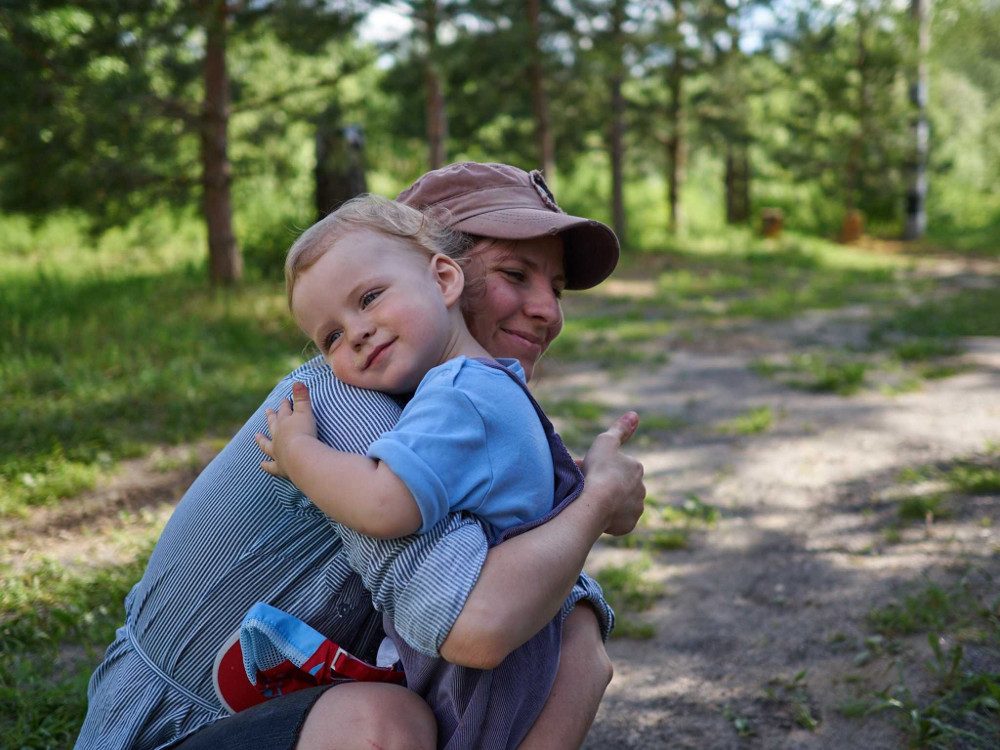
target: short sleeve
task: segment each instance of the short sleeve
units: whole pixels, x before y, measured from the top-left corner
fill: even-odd
[[[422,517],[421,533],[428,531],[449,513],[462,510],[476,512],[488,494],[493,480],[485,426],[480,412],[465,393],[452,386],[423,387],[404,410],[396,426],[372,444],[366,454],[371,458],[382,461],[404,482],[414,497]]]

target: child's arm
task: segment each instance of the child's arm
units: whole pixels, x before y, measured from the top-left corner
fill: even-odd
[[[415,533],[423,524],[420,511],[409,489],[384,463],[360,455],[336,451],[318,440],[307,387],[298,382],[293,385],[294,410],[286,400],[277,411],[268,410],[267,417],[271,439],[259,433],[255,438],[259,447],[271,460],[261,462],[262,468],[270,474],[290,479],[317,507],[334,520],[365,535],[377,538],[393,538]]]

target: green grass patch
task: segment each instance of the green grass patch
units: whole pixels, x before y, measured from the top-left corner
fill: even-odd
[[[944,474],[944,478],[955,491],[967,494],[991,494],[1000,493],[1000,466],[994,465],[985,465],[963,462],[953,467]],[[995,459],[996,464],[1000,462]]]
[[[840,251],[825,243],[791,237],[778,243],[747,239],[742,246],[721,246],[710,249],[692,242],[692,247],[675,250],[672,256],[674,267],[662,273],[657,283],[662,301],[683,315],[732,316],[766,319],[783,319],[810,309],[830,309],[857,302],[895,300],[898,293],[894,285],[894,261],[865,257],[855,253]]]
[[[135,558],[113,568],[90,570],[65,567],[51,561],[43,562],[25,571],[0,570],[4,583],[0,593],[0,728],[0,746],[15,748],[59,748],[72,746],[86,712],[86,682],[123,619],[122,602],[131,587],[142,574],[151,546],[141,547]]]
[[[1000,336],[1000,278],[997,278],[992,289],[966,289],[940,300],[928,301],[900,309],[885,322],[879,331],[884,335],[890,333],[929,338],[936,338],[941,341],[941,346],[947,346],[948,340],[961,336]]]
[[[661,509],[661,517],[664,522],[676,524],[714,526],[718,521],[721,515],[718,508],[701,500],[698,495],[690,494],[680,506],[667,506]]]
[[[929,360],[956,355],[962,350],[955,340],[930,337],[918,337],[896,344],[893,348],[894,355],[903,362],[923,362]]]
[[[751,363],[751,370],[759,375],[777,379],[791,387],[820,393],[827,392],[845,396],[857,393],[864,385],[870,365],[866,361],[848,358],[845,354],[806,353],[793,356],[788,363],[760,360]]]
[[[821,721],[806,683],[807,671],[803,669],[791,678],[774,678],[769,681],[765,689],[765,699],[771,708],[801,728],[811,731],[817,730]]]
[[[763,433],[770,429],[773,425],[775,417],[772,409],[766,406],[751,409],[735,418],[721,423],[717,428],[720,433],[731,435],[751,435]]]
[[[644,413],[640,415],[640,422],[639,429],[645,432],[671,432],[682,428],[688,425],[688,420],[682,417],[668,414],[656,414]]]
[[[613,635],[617,637],[631,637],[650,638],[655,632],[652,626],[635,620],[631,615],[647,610],[663,595],[662,587],[648,580],[645,575],[651,566],[649,560],[644,559],[620,565],[607,566],[596,573],[596,579],[601,586],[608,601],[615,610],[619,620]],[[626,621],[619,631],[622,620]]]
[[[278,377],[300,361],[304,337],[296,331],[287,312],[281,287],[275,283],[249,283],[236,290],[211,290],[200,267],[148,268],[121,251],[118,265],[110,264],[110,250],[91,257],[80,247],[78,262],[57,267],[40,261],[29,271],[22,257],[0,259],[0,386],[8,397],[0,421],[0,512],[17,513],[29,506],[54,502],[92,486],[118,459],[145,454],[153,445],[191,440],[207,434],[227,435],[253,410]]]
[[[928,584],[924,588],[897,601],[869,612],[867,620],[870,627],[882,636],[898,636],[939,629],[947,623],[955,620],[965,603],[956,592],[934,584]]]
[[[928,495],[916,495],[904,497],[899,501],[898,514],[899,518],[904,521],[922,521],[929,519],[949,517],[950,513],[941,494],[936,493]]]

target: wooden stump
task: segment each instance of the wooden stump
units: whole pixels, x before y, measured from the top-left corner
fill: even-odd
[[[781,235],[783,228],[783,211],[779,208],[765,208],[761,210],[762,231],[763,238],[777,238]]]
[[[857,241],[862,237],[864,230],[864,218],[862,212],[856,209],[849,209],[845,215],[843,221],[839,239],[842,244],[849,244]]]

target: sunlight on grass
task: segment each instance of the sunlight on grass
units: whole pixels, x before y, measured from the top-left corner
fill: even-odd
[[[0,255],[0,386],[8,396],[0,416],[0,513],[12,513],[29,505],[50,503],[90,487],[121,458],[142,455],[154,444],[175,443],[211,434],[228,435],[251,412],[278,378],[301,360],[303,337],[290,321],[280,284],[257,282],[232,290],[212,290],[206,283],[201,265],[184,265],[193,258],[171,244],[141,252],[124,240],[103,239],[95,248],[72,248],[47,246]],[[80,241],[80,236],[67,232],[70,241]]]
[[[717,428],[720,433],[732,435],[750,435],[763,433],[771,428],[775,419],[774,411],[769,406],[764,406],[751,409],[735,418],[722,423]]]

